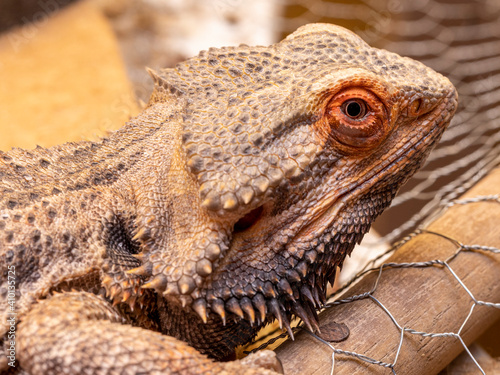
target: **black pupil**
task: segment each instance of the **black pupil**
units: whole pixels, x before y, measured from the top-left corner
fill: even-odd
[[[346,107],[346,111],[347,115],[354,118],[358,117],[362,113],[362,109],[361,104],[355,101],[351,101],[353,102],[348,103]]]

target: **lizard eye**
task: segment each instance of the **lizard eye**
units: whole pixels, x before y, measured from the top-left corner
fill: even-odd
[[[340,147],[346,152],[362,149],[371,149],[380,143],[388,132],[389,126],[389,120],[386,108],[380,98],[371,91],[367,89],[359,87],[354,87],[343,90],[339,92],[330,99],[327,105],[325,116],[327,122],[329,126],[329,133],[336,140]]]
[[[362,118],[366,115],[367,111],[367,103],[360,99],[351,99],[344,102],[341,107],[342,112],[346,115],[352,119],[358,119]]]

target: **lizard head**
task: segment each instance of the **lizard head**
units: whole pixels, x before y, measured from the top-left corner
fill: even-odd
[[[197,193],[189,197],[194,208],[191,218],[179,231],[190,241],[188,245],[177,243],[184,255],[172,250],[166,255],[159,250],[150,250],[146,255],[152,271],[150,284],[172,300],[179,300],[193,308],[205,322],[208,315],[215,313],[225,320],[230,317],[259,324],[275,317],[287,327],[291,314],[297,315],[314,329],[316,309],[324,302],[326,283],[333,280],[336,269],[368,230],[372,221],[388,206],[402,184],[417,171],[448,125],[457,105],[457,93],[449,80],[420,63],[384,50],[372,48],[352,32],[334,25],[316,24],[302,27],[281,42],[269,47],[232,47],[203,51],[200,55],[156,76],[157,93],[166,92],[185,100],[181,146],[186,170]]]

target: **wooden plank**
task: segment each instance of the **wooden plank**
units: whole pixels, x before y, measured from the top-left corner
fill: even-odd
[[[429,268],[385,269],[373,295],[386,306],[400,325],[425,332],[458,332],[474,302],[448,269],[436,267]],[[385,312],[371,298],[326,309],[320,316],[320,328],[331,322],[345,323],[350,328],[350,336],[346,341],[332,344],[336,348],[359,353],[389,363],[394,361],[400,338],[400,332]],[[426,229],[451,237],[467,245],[475,244],[500,248],[500,203],[491,201],[452,206]],[[436,374],[464,349],[458,339],[453,337],[433,338],[405,333],[402,347],[395,369],[398,374]],[[500,256],[482,252],[462,252],[448,264],[478,300],[500,303]],[[276,350],[284,366],[286,375],[301,374],[329,374],[331,370],[331,348],[302,331],[293,342],[287,341]],[[407,243],[390,258],[387,262],[422,262],[438,259],[445,260],[457,251],[457,245],[441,237],[430,234],[421,234]],[[463,328],[461,337],[469,345],[500,317],[500,309],[478,305]],[[335,355],[335,374],[388,374],[391,370],[375,365],[371,365],[344,355]],[[500,193],[500,169],[495,169],[462,198]],[[345,297],[367,292],[372,289],[377,276],[373,273],[367,275],[345,293]]]

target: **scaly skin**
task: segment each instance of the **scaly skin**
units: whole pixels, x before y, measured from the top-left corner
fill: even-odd
[[[318,327],[315,309],[323,304],[326,284],[375,219],[390,203],[400,186],[418,169],[451,120],[457,101],[456,91],[448,80],[418,62],[367,46],[359,37],[340,27],[320,24],[304,26],[280,43],[267,47],[234,47],[208,50],[174,68],[151,74],[157,84],[145,111],[100,143],[82,142],[29,151],[16,149],[0,155],[0,247],[2,335],[7,332],[7,266],[16,266],[17,370],[33,374],[59,374],[82,373],[84,369],[94,374],[151,373],[274,373],[239,362],[218,363],[209,358],[220,359],[233,353],[235,346],[249,342],[261,326],[276,318],[288,331],[291,315],[300,316],[311,329]],[[0,357],[0,368],[7,369],[7,359]]]

